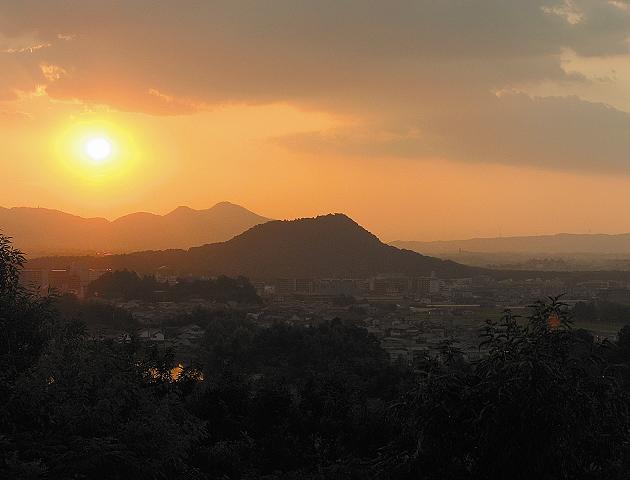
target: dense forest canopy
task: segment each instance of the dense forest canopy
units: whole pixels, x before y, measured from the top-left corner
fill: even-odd
[[[212,279],[179,279],[176,283],[158,282],[154,276],[139,276],[136,272],[125,270],[121,271],[108,272],[90,284],[87,292],[88,296],[110,299],[117,299],[153,301],[160,300],[179,301],[192,298],[197,298],[224,302],[233,301],[241,303],[256,303],[260,301],[252,284],[245,277],[231,278],[222,276]]]
[[[93,340],[86,332],[84,319],[59,314],[60,298],[36,297],[20,288],[17,280],[23,259],[6,238],[0,239],[0,478],[217,479],[328,479],[332,478],[429,479],[626,479],[630,464],[630,328],[623,328],[616,343],[599,343],[586,331],[573,329],[567,306],[553,299],[535,305],[528,317],[520,319],[507,312],[501,321],[488,323],[480,340],[489,354],[470,364],[452,344],[445,342],[438,357],[421,359],[412,367],[391,363],[375,339],[364,330],[334,319],[311,327],[278,324],[264,329],[236,312],[206,319],[201,364],[186,368],[177,376],[173,376],[174,358],[169,351],[132,340],[127,342]]]

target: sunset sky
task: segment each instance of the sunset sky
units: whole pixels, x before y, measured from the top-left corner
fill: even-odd
[[[138,210],[165,213],[181,204],[204,209],[220,201],[230,201],[272,218],[293,218],[343,211],[385,240],[406,239],[423,240],[563,232],[630,232],[630,0],[332,0],[206,1],[0,0],[0,206],[43,206],[86,216],[115,217]],[[108,141],[103,161],[91,157],[85,145],[94,138]]]

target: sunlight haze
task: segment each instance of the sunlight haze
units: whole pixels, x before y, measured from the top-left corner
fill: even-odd
[[[0,206],[45,206],[81,215],[113,218],[136,211],[168,212],[180,204],[202,209],[227,199],[271,218],[294,218],[342,210],[385,239],[442,239],[565,232],[630,232],[630,220],[621,214],[630,207],[630,103],[629,70],[630,11],[624,2],[595,1],[471,2],[397,2],[390,8],[356,2],[312,4],[297,1],[287,16],[283,1],[272,2],[256,16],[246,2],[228,2],[218,10],[201,2],[144,2],[105,4],[98,2],[2,2],[0,40],[0,136],[5,187],[0,192]],[[100,19],[88,24],[82,18]]]

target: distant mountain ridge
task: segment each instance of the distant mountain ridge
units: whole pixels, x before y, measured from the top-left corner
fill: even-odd
[[[84,218],[56,210],[37,208],[18,207],[14,208],[0,208],[0,231],[14,238],[14,244],[30,256],[107,252],[120,253],[144,250],[171,249],[182,249],[197,245],[227,240],[255,225],[267,222],[269,219],[256,214],[238,205],[227,202],[221,202],[208,209],[198,210],[182,206],[165,215],[140,212],[127,215],[110,222],[103,218]]]
[[[453,253],[459,251],[493,253],[524,253],[537,255],[546,254],[570,254],[577,253],[600,254],[630,254],[630,233],[620,234],[573,234],[561,233],[552,235],[480,238],[462,240],[425,242],[421,241],[393,241],[391,245],[412,250],[421,253],[435,255]]]
[[[425,256],[408,250],[402,250],[382,242],[374,235],[343,214],[331,214],[323,216],[287,221],[272,221],[255,226],[228,241],[195,247],[188,250],[173,250],[136,253],[104,257],[64,258],[37,259],[29,263],[29,268],[62,268],[70,264],[79,262],[93,268],[129,269],[148,274],[154,273],[162,266],[169,266],[179,274],[244,276],[253,279],[294,278],[365,278],[383,273],[405,274],[411,276],[427,276],[433,273],[443,278],[465,277],[481,273],[482,269],[461,265],[454,262]]]

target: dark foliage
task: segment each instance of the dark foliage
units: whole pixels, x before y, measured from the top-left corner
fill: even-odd
[[[246,278],[240,277],[234,279],[223,276],[213,279],[206,280],[190,279],[181,280],[173,285],[158,282],[153,276],[147,276],[141,277],[135,272],[125,270],[106,273],[88,286],[88,295],[109,299],[134,299],[148,301],[179,301],[191,298],[199,298],[224,302],[232,301],[242,303],[258,303],[260,300],[254,288]]]
[[[206,380],[194,407],[196,414],[213,426],[206,449],[211,455],[205,458],[205,470],[216,475],[245,475],[253,478],[278,471],[306,475],[346,462],[354,462],[375,456],[378,448],[394,435],[394,424],[388,421],[388,405],[398,397],[413,380],[409,372],[392,366],[374,338],[361,329],[344,325],[339,321],[327,322],[311,328],[276,325],[267,329],[258,328],[245,321],[219,319],[208,326],[205,343],[207,352]]]
[[[572,314],[576,321],[596,322],[615,323],[630,323],[630,305],[626,305],[612,302],[599,300],[590,302],[578,302],[574,307]]]
[[[485,334],[489,355],[468,370],[455,369],[447,362],[425,372],[421,382],[399,413],[405,429],[403,436],[395,442],[390,463],[398,478],[410,478],[422,471],[425,478],[490,479],[500,478],[523,479],[571,479],[575,478],[610,479],[628,478],[630,412],[628,391],[621,388],[615,366],[607,361],[609,346],[595,343],[589,333],[571,329],[566,306],[554,299],[549,303],[538,303],[524,326],[509,311],[500,323],[489,323]]]
[[[88,340],[83,323],[64,320],[55,309],[55,299],[40,299],[19,288],[14,270],[19,269],[22,258],[6,242],[0,256],[0,269],[7,279],[0,301],[0,478],[22,479],[39,478],[62,479],[72,478],[145,479],[189,478],[194,473],[187,460],[192,447],[204,437],[205,425],[185,409],[182,401],[179,382],[172,382],[170,374],[172,359],[168,353],[147,349],[136,343],[120,344]]]
[[[134,332],[140,327],[140,323],[126,310],[115,306],[109,303],[95,299],[89,299],[82,301],[73,295],[64,295],[55,299],[54,306],[61,317],[67,320],[77,320],[83,322],[91,333],[109,330],[129,332]]]
[[[508,311],[500,322],[488,322],[482,341],[488,355],[471,365],[448,340],[441,345],[439,357],[418,362],[414,371],[391,364],[376,340],[365,331],[337,320],[309,327],[278,324],[268,328],[257,327],[236,310],[194,311],[187,316],[205,328],[203,373],[190,367],[174,378],[174,357],[167,349],[149,348],[133,340],[127,343],[91,340],[82,321],[94,322],[110,313],[99,304],[77,305],[70,298],[42,299],[20,289],[16,280],[23,258],[5,238],[0,244],[0,478],[31,479],[105,478],[110,479],[423,479],[492,480],[496,479],[627,480],[630,469],[630,326],[621,330],[617,343],[597,343],[588,332],[572,329],[567,306],[555,299],[535,305],[529,318],[517,318]],[[152,282],[127,273],[105,285],[110,295],[126,295]]]

